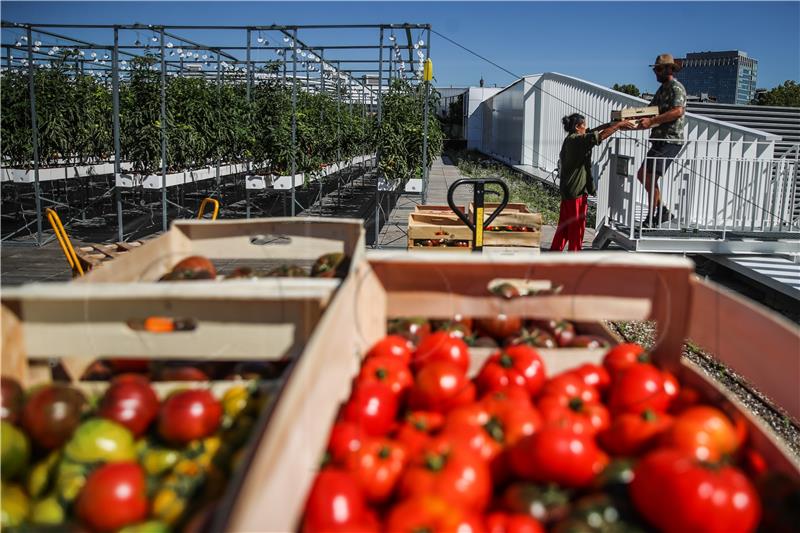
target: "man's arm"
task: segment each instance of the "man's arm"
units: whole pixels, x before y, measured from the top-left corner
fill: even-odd
[[[673,107],[673,108],[661,114],[651,118],[643,118],[639,120],[638,127],[637,129],[649,129],[664,123],[672,122],[678,119],[684,115],[685,111],[685,107]]]

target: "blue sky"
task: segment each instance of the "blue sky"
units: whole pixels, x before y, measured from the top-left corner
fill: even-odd
[[[2,2],[2,19],[11,22],[68,23],[222,24],[227,25],[386,23],[431,23],[434,29],[521,75],[553,70],[604,85],[632,82],[644,90],[654,90],[657,85],[648,66],[658,53],[669,51],[678,57],[692,51],[740,49],[759,60],[759,87],[772,87],[788,79],[800,80],[800,2],[559,2],[225,2]],[[489,85],[507,86],[512,77],[433,35],[431,46],[438,86],[476,85],[482,75]],[[308,32],[298,34],[309,44],[352,44],[377,41],[377,31]],[[244,32],[181,31],[181,35],[211,45],[244,44]],[[110,32],[61,29],[63,33],[111,43]],[[16,38],[13,32],[4,32],[3,43]],[[258,57],[267,58],[267,50]]]

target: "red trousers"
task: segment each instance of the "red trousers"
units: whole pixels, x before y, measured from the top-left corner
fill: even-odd
[[[551,245],[551,251],[563,251],[568,242],[568,251],[581,251],[585,228],[588,205],[587,200],[587,195],[583,195],[577,198],[561,200],[558,226]]]

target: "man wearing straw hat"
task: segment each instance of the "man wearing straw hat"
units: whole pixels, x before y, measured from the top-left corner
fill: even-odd
[[[658,179],[663,176],[683,146],[683,132],[686,120],[684,115],[687,97],[685,87],[672,76],[682,68],[677,64],[671,54],[665,53],[658,56],[652,67],[657,79],[661,84],[649,105],[658,107],[659,114],[651,118],[644,118],[639,121],[638,129],[652,129],[650,136],[651,147],[648,152],[644,163],[637,174],[638,180],[644,184],[650,203],[648,216],[642,225],[646,227],[655,227],[670,220],[671,216],[667,208],[661,205],[661,200]]]

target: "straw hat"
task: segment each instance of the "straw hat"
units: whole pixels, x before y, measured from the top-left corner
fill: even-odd
[[[682,68],[680,64],[676,63],[672,55],[668,53],[658,55],[656,59],[654,64],[650,65],[651,67],[662,66],[669,66],[673,68],[673,72],[677,72]]]

